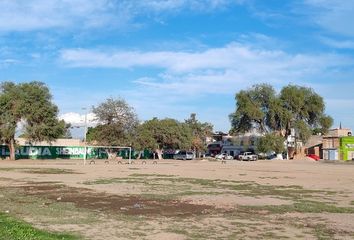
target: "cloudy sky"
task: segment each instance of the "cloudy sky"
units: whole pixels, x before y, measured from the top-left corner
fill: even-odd
[[[294,1],[270,0],[64,0],[0,0],[0,81],[25,82],[35,80],[45,82],[51,90],[54,102],[59,106],[61,117],[74,124],[82,124],[84,111],[110,97],[122,97],[135,108],[141,120],[169,117],[184,120],[192,113],[196,113],[199,120],[213,123],[216,130],[228,131],[230,127],[228,115],[235,110],[234,93],[258,83],[271,83],[278,91],[283,85],[296,84],[311,87],[324,97],[327,107],[326,112],[335,118],[335,127],[340,124],[354,129],[354,26],[354,1],[336,0],[298,0]]]

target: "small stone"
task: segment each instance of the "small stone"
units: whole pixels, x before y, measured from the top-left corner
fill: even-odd
[[[135,208],[143,208],[141,207],[143,206],[138,203],[137,203],[132,206]]]

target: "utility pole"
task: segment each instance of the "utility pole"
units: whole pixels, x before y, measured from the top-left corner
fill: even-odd
[[[86,109],[85,107],[81,109],[85,111],[85,115],[84,122],[85,120],[84,131],[84,165],[86,165],[87,153],[87,108]]]

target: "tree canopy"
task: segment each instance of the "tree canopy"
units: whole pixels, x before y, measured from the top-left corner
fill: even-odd
[[[242,90],[236,94],[236,111],[230,115],[230,118],[232,127],[231,132],[237,133],[249,131],[253,128],[257,128],[261,133],[270,133],[275,132],[279,135],[285,137],[290,133],[291,128],[295,129],[298,138],[305,142],[315,129],[323,134],[327,132],[333,121],[331,117],[325,114],[325,105],[322,97],[316,93],[311,88],[294,85],[284,86],[278,95],[273,87],[267,84],[258,84],[247,90]]]
[[[40,82],[33,82],[16,84],[11,82],[5,82],[0,85],[0,138],[1,142],[9,147],[11,159],[15,160],[15,138],[16,130],[20,124],[23,126],[23,134],[29,141],[52,141],[58,137],[65,134],[65,121],[59,121],[57,117],[58,113],[58,109],[56,105],[51,102],[52,97],[49,90],[45,84]]]
[[[89,128],[87,135],[87,141],[94,141],[102,145],[113,145],[117,146],[122,145],[128,145],[132,144],[133,138],[137,127],[139,123],[137,115],[134,110],[124,99],[120,98],[114,99],[109,97],[106,101],[93,108],[92,109],[96,117],[96,119],[99,123],[95,128]]]
[[[197,152],[204,151],[206,148],[206,138],[211,136],[212,134],[213,129],[213,125],[207,122],[203,123],[197,120],[196,115],[195,113],[192,113],[189,118],[184,121],[191,130],[192,134],[192,141],[191,146],[193,150]]]
[[[174,119],[160,119],[154,118],[151,120],[146,121],[139,126],[137,133],[137,145],[136,147],[141,149],[144,148],[152,150],[173,149],[191,149],[192,143],[192,132],[188,125],[180,122]]]
[[[134,109],[127,104],[122,98],[115,99],[110,98],[92,109],[99,124],[95,127],[89,129],[87,135],[87,141],[101,145],[114,145],[118,146],[127,145],[131,145],[136,149],[147,149],[158,152],[161,156],[162,149],[181,149],[203,151],[206,145],[205,138],[211,134],[213,126],[209,123],[201,123],[196,118],[196,114],[192,114],[190,118],[182,122],[170,118],[162,119],[153,118],[140,124]]]
[[[273,133],[269,133],[259,138],[256,143],[256,148],[258,152],[262,153],[266,153],[272,151],[276,151],[274,152],[278,154],[281,153],[285,150],[284,142],[284,139],[280,136]]]

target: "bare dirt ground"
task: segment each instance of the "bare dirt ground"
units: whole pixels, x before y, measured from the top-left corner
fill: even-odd
[[[112,160],[109,164],[97,160],[95,165],[83,165],[83,160],[28,160],[8,161],[2,160],[0,164],[0,211],[8,213],[31,223],[39,228],[55,231],[70,232],[80,235],[85,239],[280,239],[354,239],[354,164],[333,164],[317,162],[310,160],[284,161],[259,161],[251,162],[229,161],[225,164],[216,161],[200,160],[187,161],[165,160],[154,164],[148,160],[146,165],[139,161],[134,164],[118,164]]]

